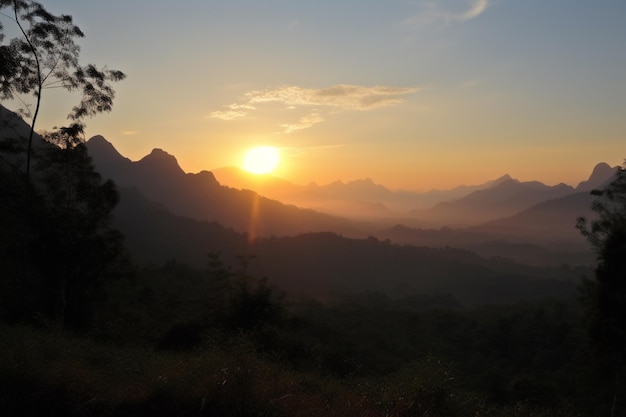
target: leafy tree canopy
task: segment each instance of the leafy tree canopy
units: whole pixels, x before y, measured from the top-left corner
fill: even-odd
[[[582,297],[587,310],[589,340],[595,354],[596,369],[599,373],[600,385],[605,387],[605,397],[599,402],[610,405],[610,416],[618,414],[625,408],[626,388],[624,382],[626,367],[626,169],[619,169],[614,180],[604,189],[592,191],[598,198],[591,207],[598,216],[590,222],[583,218],[578,219],[577,227],[590,243],[597,255],[597,262],[594,279],[584,279],[582,287]]]
[[[599,198],[593,203],[592,208],[598,217],[590,222],[584,218],[578,218],[577,227],[590,243],[597,256],[597,263],[594,279],[585,281],[583,288],[583,295],[590,312],[590,328],[592,340],[598,348],[623,362],[626,358],[626,173],[626,169],[619,169],[614,180],[604,189],[592,192]]]
[[[92,64],[81,65],[79,61],[80,47],[77,41],[85,35],[79,27],[75,25],[71,16],[63,14],[57,15],[50,13],[41,3],[30,0],[0,0],[0,63],[0,100],[17,99],[25,105],[19,111],[22,116],[30,120],[30,132],[27,151],[26,174],[30,174],[33,135],[40,108],[43,91],[49,88],[60,88],[80,94],[80,101],[69,111],[68,118],[73,121],[73,125],[81,125],[84,118],[111,110],[115,93],[111,83],[124,79],[126,74],[117,70],[111,70],[106,67],[100,68]],[[5,43],[3,20],[11,24],[18,35]],[[22,97],[29,94],[35,96],[34,108]]]

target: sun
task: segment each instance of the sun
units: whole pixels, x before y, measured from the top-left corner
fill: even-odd
[[[261,147],[256,147],[249,150],[243,160],[243,169],[248,172],[259,175],[271,173],[277,166],[280,160],[280,155],[278,149],[270,146],[259,146]]]

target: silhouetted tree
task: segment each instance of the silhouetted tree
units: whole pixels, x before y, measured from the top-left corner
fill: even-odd
[[[257,278],[249,274],[248,267],[250,263],[256,256],[238,256],[241,267],[241,271],[232,274],[230,288],[230,311],[229,318],[230,324],[236,328],[246,330],[250,330],[257,327],[269,324],[274,324],[280,321],[283,315],[282,293],[270,285],[269,285],[267,277]]]
[[[86,323],[103,280],[112,273],[123,253],[122,235],[111,227],[112,212],[119,200],[117,189],[111,180],[104,181],[94,167],[85,145],[75,135],[80,131],[65,131],[55,136],[61,142],[47,150],[39,162],[43,165],[45,188],[42,195],[46,209],[46,221],[44,232],[41,263],[50,300],[54,305],[52,310],[58,323],[81,327]]]
[[[33,137],[40,108],[43,90],[47,88],[62,88],[70,92],[81,92],[81,100],[71,111],[68,116],[75,124],[82,124],[82,120],[86,117],[111,110],[115,93],[110,83],[125,79],[125,74],[120,71],[105,68],[100,69],[91,64],[82,67],[79,62],[80,47],[76,40],[85,36],[69,14],[55,15],[49,12],[38,2],[30,0],[0,0],[0,15],[15,25],[15,30],[19,35],[0,47],[0,99],[19,99],[26,107],[21,109],[21,116],[31,119],[26,156],[26,177],[30,176]],[[34,110],[31,110],[19,95],[31,94],[35,97]],[[0,23],[0,43],[4,40],[3,27]]]
[[[591,193],[599,198],[593,203],[592,209],[599,216],[590,222],[583,218],[578,218],[577,227],[590,243],[597,256],[597,262],[594,279],[585,279],[582,286],[582,294],[588,313],[590,340],[602,369],[613,382],[614,390],[611,411],[613,416],[621,384],[620,377],[626,367],[626,170],[619,169],[614,180],[604,190],[595,190]]]
[[[0,236],[0,272],[4,272],[1,284],[13,290],[21,289],[17,304],[39,292],[40,298],[37,309],[42,309],[41,303],[50,303],[47,311],[53,312],[58,322],[79,326],[85,323],[102,279],[114,265],[122,250],[120,234],[109,227],[111,213],[119,198],[113,182],[102,180],[94,168],[84,146],[83,119],[111,110],[115,92],[110,84],[126,78],[122,72],[79,63],[80,47],[77,42],[84,34],[69,15],[51,13],[38,2],[31,0],[0,0],[0,99],[20,101],[23,107],[17,111],[23,119],[30,120],[26,126],[21,120],[7,120],[7,112],[2,109],[0,152],[0,173],[3,177],[0,188],[5,204],[0,213],[6,226]],[[43,135],[49,145],[42,146],[36,156],[33,152],[33,141],[44,89],[59,88],[80,95],[78,102],[69,113],[70,124]],[[25,171],[16,155],[26,154]],[[36,178],[31,176],[33,161],[37,162],[38,170]],[[5,42],[4,29],[14,37]],[[32,103],[26,98],[27,94],[34,97]],[[21,313],[27,315],[28,305]]]

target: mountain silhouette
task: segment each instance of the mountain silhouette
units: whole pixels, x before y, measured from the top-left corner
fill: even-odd
[[[367,178],[344,182],[339,180],[322,186],[314,182],[305,185],[299,185],[271,175],[256,175],[250,174],[237,167],[223,167],[212,170],[220,183],[234,188],[252,190],[266,197],[290,204],[344,217],[373,220],[378,219],[406,219],[408,213],[417,208],[426,209],[440,202],[459,199],[475,191],[490,188],[512,178],[507,174],[499,178],[476,185],[460,185],[450,190],[432,190],[423,192],[400,190],[394,191]]]
[[[134,258],[144,264],[162,264],[173,259],[198,267],[205,267],[208,253],[219,252],[223,261],[232,268],[237,268],[237,257],[250,255],[254,257],[247,270],[256,276],[266,276],[275,285],[286,291],[289,297],[312,297],[322,300],[369,290],[380,291],[393,296],[412,294],[448,294],[465,304],[504,303],[546,296],[569,294],[575,286],[571,271],[554,268],[534,268],[500,260],[488,260],[468,251],[448,248],[440,249],[391,244],[372,237],[364,239],[347,238],[331,232],[301,234],[296,236],[262,238],[250,242],[245,235],[215,222],[201,221],[171,213],[167,208],[146,198],[135,188],[120,187],[121,201],[115,212],[115,225],[124,233],[126,244]]]
[[[559,295],[572,291],[575,284],[572,271],[556,268],[534,268],[499,259],[486,259],[466,250],[398,245],[375,238],[350,238],[337,234],[343,230],[355,232],[354,224],[342,219],[286,205],[260,196],[252,191],[238,190],[222,186],[208,170],[195,174],[185,173],[172,155],[157,149],[139,161],[134,162],[122,156],[103,137],[95,137],[87,143],[95,164],[103,176],[114,179],[119,186],[121,200],[114,213],[115,225],[126,235],[126,243],[134,258],[144,263],[162,264],[171,259],[178,259],[198,267],[206,266],[206,254],[219,251],[231,266],[238,255],[256,255],[257,259],[251,263],[249,272],[257,276],[266,276],[293,295],[316,294],[321,298],[336,294],[370,289],[396,295],[409,293],[436,294],[449,294],[466,304],[507,302],[550,295]],[[366,181],[356,186],[370,186]]]
[[[26,152],[28,140],[30,133],[30,126],[17,114],[0,105],[0,150],[3,159],[2,162],[7,164],[14,169],[25,171],[26,161]],[[30,170],[34,180],[38,176],[37,162],[37,155],[44,149],[52,146],[43,139],[40,135],[35,132],[33,136],[32,148],[33,164]]]
[[[541,202],[511,216],[494,220],[472,227],[471,230],[476,232],[494,234],[501,236],[506,235],[519,239],[538,241],[551,241],[574,242],[581,246],[587,246],[586,242],[575,227],[577,218],[581,217],[594,218],[594,214],[591,207],[595,197],[588,192],[577,192],[562,197]]]
[[[607,163],[601,162],[595,166],[590,176],[587,180],[580,182],[576,188],[576,191],[590,191],[594,189],[600,189],[605,187],[615,174],[619,167],[611,167]]]
[[[345,219],[286,205],[280,202],[263,197],[252,191],[235,189],[223,186],[217,181],[211,172],[185,173],[179,165],[175,157],[160,149],[155,149],[141,160],[134,162],[122,157],[102,136],[95,136],[87,142],[88,149],[99,172],[106,178],[112,178],[119,186],[136,188],[149,199],[162,204],[175,214],[189,217],[200,220],[214,221],[238,231],[247,233],[251,239],[262,236],[298,234],[303,232],[332,230],[349,235],[358,235],[358,231],[351,222]]]
[[[574,192],[573,188],[565,184],[561,184],[554,186],[549,186],[537,181],[521,182],[508,176],[504,176],[485,189],[475,191],[460,199],[450,202],[440,203],[427,210],[416,210],[411,213],[416,217],[430,222],[434,225],[443,226],[465,226],[482,223],[493,219],[510,216],[540,202],[564,196]]]

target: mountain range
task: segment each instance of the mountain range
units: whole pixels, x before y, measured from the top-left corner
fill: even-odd
[[[214,221],[255,238],[260,236],[289,235],[305,232],[331,230],[348,235],[359,235],[358,228],[349,220],[285,204],[278,201],[269,199],[249,190],[239,190],[221,185],[210,171],[204,171],[194,174],[186,173],[182,170],[173,156],[160,149],[154,149],[150,154],[138,161],[133,162],[119,154],[113,145],[100,136],[96,136],[87,141],[87,147],[97,169],[104,177],[113,179],[119,186],[137,188],[148,198],[163,205],[173,213],[199,220]]]
[[[212,172],[185,173],[172,155],[158,148],[137,162],[125,158],[103,137],[95,136],[86,143],[97,169],[106,178],[112,178],[118,185],[122,198],[114,214],[115,225],[126,235],[126,245],[135,259],[143,263],[162,263],[173,258],[197,266],[205,266],[207,253],[220,253],[230,267],[236,267],[237,256],[257,256],[249,272],[268,277],[292,294],[316,294],[322,298],[343,292],[374,290],[398,294],[410,292],[452,295],[465,304],[516,300],[571,291],[591,260],[589,250],[583,255],[584,243],[573,227],[576,217],[590,214],[590,190],[609,181],[615,169],[600,163],[588,178],[575,188],[563,185],[552,187],[536,182],[520,182],[506,175],[479,186],[465,186],[428,194],[434,205],[429,209],[412,210],[402,218],[390,216],[383,199],[420,204],[414,193],[391,191],[371,180],[291,187],[292,193],[314,190],[313,196],[364,202],[374,207],[378,206],[385,215],[379,219],[371,218],[366,222],[327,214],[282,203],[251,190],[241,190],[220,184]],[[474,220],[459,223],[469,226],[418,228],[423,212],[436,213],[436,207]],[[491,212],[490,216],[476,217],[482,208]],[[436,200],[433,195],[450,197],[450,201]],[[7,136],[2,130],[3,145]]]
[[[174,214],[200,220],[215,222],[251,237],[296,235],[301,233],[329,231],[351,237],[375,236],[396,242],[420,245],[464,247],[497,257],[498,251],[485,251],[485,247],[496,247],[491,243],[530,243],[553,250],[579,253],[586,245],[574,227],[577,216],[592,216],[590,189],[601,187],[609,181],[616,169],[602,162],[596,166],[589,177],[575,188],[564,184],[549,186],[536,181],[522,182],[506,175],[483,184],[421,194],[401,191],[392,191],[368,179],[343,183],[338,181],[324,186],[313,184],[301,186],[270,176],[253,176],[235,168],[216,170],[225,181],[244,183],[255,190],[231,188],[220,184],[212,172],[205,171],[195,174],[184,173],[174,157],[161,149],[155,149],[146,157],[134,162],[124,157],[103,137],[95,136],[86,143],[97,168],[105,177],[112,178],[119,186],[136,188],[149,199],[159,203]],[[350,218],[331,215],[274,200],[260,194],[257,190],[265,190],[275,196],[280,193],[321,206],[331,203],[344,208],[344,214],[348,214],[351,206],[356,214]],[[448,201],[437,202],[429,209],[413,210],[401,217],[386,207],[391,200],[408,206],[422,204],[424,194],[434,202],[434,196],[464,196]],[[367,221],[363,221],[363,207],[368,207]]]
[[[377,291],[393,296],[405,296],[409,294],[445,294],[465,305],[505,303],[547,296],[570,295],[574,290],[578,277],[590,272],[590,268],[532,267],[500,259],[486,259],[466,250],[449,248],[431,248],[395,244],[372,237],[360,239],[349,238],[330,232],[304,233],[296,236],[261,238],[251,241],[243,234],[214,222],[202,221],[173,214],[162,205],[149,200],[135,188],[120,187],[121,201],[115,212],[115,225],[124,232],[127,247],[135,259],[142,264],[162,264],[171,260],[181,261],[200,268],[207,264],[207,253],[218,253],[227,266],[235,269],[240,268],[237,259],[248,259],[247,273],[267,277],[291,298],[305,297],[328,301],[355,293]]]
[[[339,181],[323,186],[312,183],[303,187],[273,176],[253,176],[233,167],[216,170],[218,176],[231,184],[241,184],[243,190],[221,185],[213,172],[203,171],[196,174],[184,173],[174,156],[156,148],[148,155],[135,163],[124,157],[103,137],[95,136],[86,142],[97,169],[106,177],[112,178],[120,187],[134,187],[148,199],[158,203],[173,214],[201,221],[215,222],[251,238],[295,235],[312,232],[333,232],[349,237],[362,238],[370,235],[393,242],[420,246],[465,248],[487,257],[502,257],[529,264],[544,265],[590,263],[593,259],[584,240],[574,226],[578,216],[592,216],[589,190],[605,185],[617,169],[603,163],[598,164],[589,177],[574,188],[564,184],[549,186],[536,181],[522,182],[506,175],[483,184],[422,193],[390,190],[368,179],[344,183]],[[263,191],[275,196],[280,195],[288,196],[291,202],[306,201],[308,207],[338,208],[346,217],[335,216],[271,199],[259,193]],[[387,206],[408,207],[423,204],[427,200],[435,203],[431,208],[410,211],[402,217]],[[450,201],[436,201],[450,196]]]
[[[252,190],[267,197],[291,204],[351,218],[369,219],[403,217],[415,210],[429,208],[439,202],[457,200],[473,192],[496,185],[511,177],[507,175],[500,178],[477,185],[460,185],[450,190],[433,190],[422,192],[399,190],[393,191],[367,178],[347,182],[337,181],[324,185],[313,182],[307,185],[298,185],[270,175],[261,176],[250,174],[237,167],[224,167],[212,170],[219,183],[235,188]]]
[[[295,205],[354,219],[366,220],[386,224],[400,223],[420,228],[461,227],[477,226],[498,219],[510,217],[541,203],[579,193],[588,193],[595,188],[601,188],[609,182],[617,168],[604,163],[598,163],[588,178],[574,187],[564,184],[549,186],[537,181],[522,182],[506,174],[494,180],[478,185],[462,185],[450,190],[434,190],[426,192],[393,191],[369,179],[356,180],[345,183],[338,181],[325,185],[309,184],[305,186],[297,185],[285,180],[268,175],[262,176],[251,175],[236,167],[220,168],[212,171],[219,181],[232,187],[252,190],[262,195]],[[582,214],[588,212],[588,199],[581,197],[579,203],[570,207]]]

